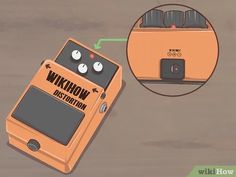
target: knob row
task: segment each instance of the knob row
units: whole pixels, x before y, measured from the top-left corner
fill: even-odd
[[[86,74],[88,70],[88,66],[86,64],[82,63],[78,65],[77,69],[80,74]],[[103,66],[101,62],[95,62],[93,65],[93,70],[97,73],[98,73],[102,72],[103,68]],[[76,61],[80,60],[82,56],[80,51],[78,50],[73,50],[71,54],[72,59],[76,60]]]
[[[201,14],[194,10],[189,10],[185,12],[176,10],[167,11],[164,13],[163,11],[155,9],[152,9],[143,15],[141,27],[151,27],[168,28],[172,27],[181,28],[207,28],[206,20]]]
[[[88,71],[88,66],[86,64],[82,63],[80,64],[79,64],[77,68],[79,73],[82,74],[86,74]],[[95,62],[93,65],[93,70],[97,73],[98,73],[102,72],[103,68],[103,66],[101,62]]]

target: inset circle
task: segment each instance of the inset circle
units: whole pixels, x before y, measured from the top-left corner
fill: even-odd
[[[154,8],[144,13],[134,24],[130,32],[127,44],[127,57],[130,69],[135,77],[144,87],[153,92],[165,96],[182,96],[193,92],[202,87],[211,77],[217,65],[219,53],[219,47],[217,35],[213,27],[207,18],[198,11],[188,6],[177,4],[166,4]]]

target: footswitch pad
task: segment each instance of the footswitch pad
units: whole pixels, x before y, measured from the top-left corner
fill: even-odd
[[[68,105],[63,103],[63,102],[47,93],[33,86],[31,86],[26,93],[12,114],[15,119],[20,121],[25,124],[55,140],[64,145],[67,145],[69,141],[73,135],[80,124],[84,117],[84,113],[83,112]]]
[[[100,54],[90,49],[77,41],[73,39],[69,39],[54,60],[45,60],[8,116],[6,122],[6,127],[9,138],[9,143],[14,146],[45,163],[65,173],[69,173],[73,168],[110,107],[121,89],[122,83],[122,69],[120,65]]]

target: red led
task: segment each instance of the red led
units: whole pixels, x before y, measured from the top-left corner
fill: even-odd
[[[91,60],[92,59],[96,58],[95,57],[95,56],[92,52],[90,55]]]

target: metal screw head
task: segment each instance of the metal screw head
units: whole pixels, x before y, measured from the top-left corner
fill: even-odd
[[[27,146],[30,150],[35,152],[39,150],[40,148],[40,144],[37,140],[33,139],[30,139],[27,144]]]

